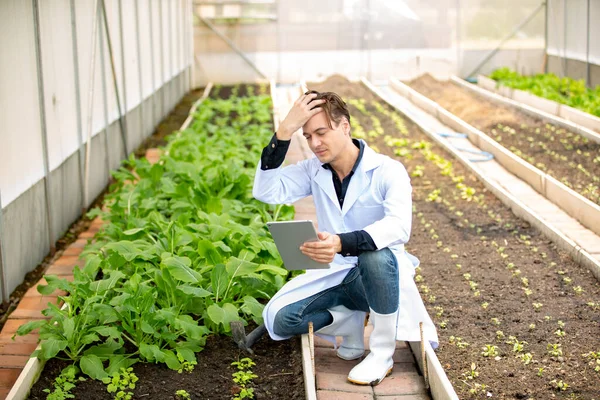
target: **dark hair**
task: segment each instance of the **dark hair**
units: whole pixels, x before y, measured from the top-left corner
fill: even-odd
[[[345,117],[350,124],[350,116],[348,108],[346,104],[339,95],[333,92],[319,92],[315,90],[310,90],[305,93],[307,95],[312,93],[317,94],[317,97],[310,102],[321,99],[325,99],[324,103],[314,106],[322,108],[327,116],[329,128],[333,129],[332,120],[335,124],[339,124],[342,118]]]

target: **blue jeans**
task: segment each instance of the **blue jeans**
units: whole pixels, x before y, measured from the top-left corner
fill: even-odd
[[[352,268],[344,279],[339,285],[332,287],[284,307],[276,314],[273,327],[274,333],[280,336],[291,336],[308,333],[308,322],[312,320],[315,331],[331,324],[334,320],[328,310],[341,304],[349,309],[369,312],[369,308],[380,314],[389,314],[398,310],[399,302],[398,264],[394,254],[387,248],[376,251],[365,252],[358,256],[358,263],[356,267]]]

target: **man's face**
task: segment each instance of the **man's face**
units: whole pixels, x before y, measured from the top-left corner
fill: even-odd
[[[323,163],[332,163],[344,149],[350,141],[350,127],[347,120],[344,117],[337,126],[332,120],[333,129],[329,128],[327,116],[325,112],[320,112],[309,119],[303,127],[303,134],[307,141],[310,148],[319,160]]]

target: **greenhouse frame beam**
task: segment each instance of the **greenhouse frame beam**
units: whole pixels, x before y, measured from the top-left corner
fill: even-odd
[[[127,116],[128,112],[127,103],[126,67],[125,56],[125,44],[123,26],[123,19],[122,0],[118,0],[119,24],[120,49],[121,61],[122,78],[123,94],[123,116],[125,128],[127,125]],[[124,158],[127,158],[128,152],[127,150]],[[102,0],[104,6],[105,1],[106,0]],[[110,37],[108,40],[110,44]],[[116,73],[115,78],[116,80]]]
[[[83,134],[81,108],[80,86],[79,63],[77,36],[77,26],[76,17],[75,0],[70,0],[71,28],[73,59],[74,76],[75,98],[76,116],[77,114],[78,150],[79,173],[81,196],[81,209],[85,210],[84,175],[84,159]]]
[[[140,116],[140,126],[142,138],[145,134],[144,129],[144,111],[143,102],[144,98],[143,93],[143,79],[142,70],[141,47],[140,43],[141,39],[140,31],[139,10],[139,0],[135,0],[134,4],[135,10],[135,18],[136,40],[136,50],[138,62],[138,80],[139,88],[140,102],[139,106],[140,110],[139,114]]]
[[[247,57],[243,51],[234,44],[227,36],[223,34],[211,23],[205,18],[201,16],[194,10],[194,15],[199,19],[211,30],[224,41],[226,42],[228,46],[238,54],[248,65],[264,79],[268,79],[266,75]]]
[[[472,77],[497,53],[498,53],[502,46],[532,20],[542,8],[547,7],[547,2],[548,1],[544,0],[535,10],[513,29],[509,35],[505,36],[495,48],[487,54],[481,62],[473,69],[471,73],[466,76],[466,78]]]
[[[148,2],[149,18],[149,23],[148,25],[149,29],[150,47],[151,63],[150,61],[151,75],[152,93],[155,94],[156,92],[155,76],[154,57],[154,40],[153,17],[153,10],[152,1]],[[155,106],[155,97],[153,94],[152,99],[152,108],[151,112],[152,118],[153,127],[156,121]]]
[[[587,86],[591,88],[591,77],[590,54],[590,0],[587,0],[587,31],[586,54],[586,78]]]
[[[1,196],[1,191],[0,194],[0,290],[2,293],[2,301],[6,303],[9,299],[9,295],[5,273],[5,264],[6,266],[4,255],[2,243],[3,243],[3,210]]]
[[[104,35],[100,34],[99,39],[100,65],[102,78],[101,78],[103,98],[104,131],[105,157],[105,163],[108,179],[110,179],[110,171],[111,167],[110,158],[109,133],[108,131],[109,125],[108,102],[108,96],[106,74],[106,65]],[[101,15],[99,12],[97,16],[98,20],[98,24],[103,24],[103,20]]]
[[[126,123],[124,123],[124,118],[122,112],[117,79],[113,53],[112,44],[108,22],[105,1],[101,0],[103,18],[106,35],[113,78],[114,85],[119,117],[119,122],[121,134],[125,156],[127,159],[129,153],[127,149],[127,134]]]
[[[45,100],[42,56],[40,23],[40,16],[38,0],[32,0],[35,40],[35,49],[37,69],[38,93],[39,110],[40,116],[41,137],[43,152],[44,183],[45,189],[45,195],[46,215],[48,230],[50,254],[54,254],[55,250],[55,242],[53,225],[51,195],[50,174],[48,150],[48,136],[46,123]]]

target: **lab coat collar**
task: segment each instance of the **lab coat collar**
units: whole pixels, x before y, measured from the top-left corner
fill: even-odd
[[[383,156],[377,153],[368,146],[365,141],[361,139],[362,144],[364,147],[364,151],[362,159],[356,168],[355,172],[350,181],[344,202],[343,208],[340,209],[339,203],[332,180],[332,173],[329,169],[319,168],[314,179],[317,184],[326,194],[332,202],[334,207],[342,212],[344,216],[364,191],[370,185],[371,179],[367,172],[373,170],[381,165]]]

